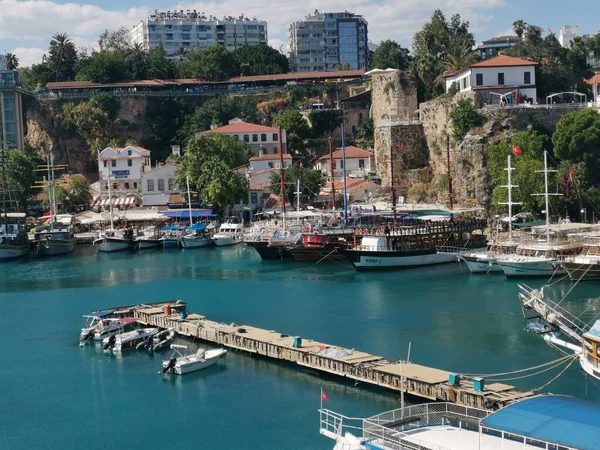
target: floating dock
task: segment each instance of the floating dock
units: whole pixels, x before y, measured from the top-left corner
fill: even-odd
[[[350,379],[356,382],[382,387],[399,392],[403,390],[407,394],[427,400],[449,402],[461,405],[489,409],[497,409],[537,394],[533,391],[523,391],[509,385],[498,383],[487,384],[481,379],[464,377],[442,370],[402,361],[394,361],[366,353],[272,331],[245,325],[226,324],[212,321],[201,315],[185,312],[186,304],[180,300],[167,303],[116,308],[145,324],[163,328],[172,328],[180,335],[209,342],[221,346],[263,356],[275,360],[289,362],[314,371]]]

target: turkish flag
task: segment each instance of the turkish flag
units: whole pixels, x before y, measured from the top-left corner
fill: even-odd
[[[329,401],[329,397],[323,390],[321,393],[322,400],[325,401]]]
[[[512,151],[514,155],[522,155],[523,153],[523,152],[518,146],[514,145],[512,147]]]

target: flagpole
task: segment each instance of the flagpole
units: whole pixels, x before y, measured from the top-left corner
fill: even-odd
[[[323,407],[323,389],[321,386],[320,391],[320,408],[322,411]]]

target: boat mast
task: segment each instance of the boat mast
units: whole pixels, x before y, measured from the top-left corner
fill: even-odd
[[[508,206],[509,230],[509,242],[512,242],[512,205],[521,205],[521,202],[512,202],[512,188],[519,186],[517,185],[512,185],[511,180],[511,172],[516,169],[511,167],[511,156],[509,153],[508,157],[507,166],[504,170],[508,171],[507,172],[507,185],[502,186],[508,188],[508,201],[500,203],[499,204]]]
[[[4,145],[2,149],[0,149],[2,160],[1,159],[2,167],[2,198],[4,217],[4,234],[8,234],[8,226],[7,205],[6,207],[7,201],[8,190],[6,170],[7,158],[7,151]]]
[[[108,195],[110,216],[110,220],[111,230],[114,230],[113,215],[113,210],[112,199],[111,188],[110,171],[110,167],[112,163],[111,159],[108,160],[107,168],[108,190]]]
[[[300,185],[300,181],[298,178],[297,183],[296,197],[297,199],[297,212],[301,211],[300,210],[300,202],[301,196]]]
[[[278,129],[278,145],[280,165],[280,192],[282,207],[282,211],[283,227],[285,228],[286,221],[285,216],[285,191],[284,168],[283,156],[282,143],[282,131],[280,126]]]
[[[330,136],[328,140],[329,152],[329,161],[330,171],[331,183],[332,205],[332,211],[335,211],[335,195],[334,174],[333,159],[332,140]]]
[[[344,219],[344,226],[347,227],[348,225],[347,202],[347,191],[346,168],[346,162],[345,139],[344,111],[341,109],[342,113],[341,128],[342,138],[341,136],[342,142],[342,166],[343,188],[343,193],[344,199],[343,197]]]
[[[54,175],[52,167],[53,161],[52,152],[48,152],[50,153],[46,157],[47,164],[48,190],[48,196],[50,212],[50,230],[53,231],[54,229],[54,219],[55,215],[54,204],[55,206],[54,197],[54,186],[53,175]]]
[[[187,191],[188,201],[188,208],[189,212],[190,228],[193,224],[192,214],[191,201],[191,197],[189,181],[189,177],[187,175],[186,178]]]
[[[563,194],[556,193],[550,194],[548,190],[548,173],[553,172],[557,172],[557,170],[549,170],[547,163],[547,151],[544,151],[544,170],[535,172],[539,173],[543,171],[544,175],[545,190],[544,194],[532,194],[535,195],[544,195],[545,201],[546,226],[546,242],[549,243],[550,241],[550,231],[549,227],[550,223],[549,198],[550,195],[559,196]]]

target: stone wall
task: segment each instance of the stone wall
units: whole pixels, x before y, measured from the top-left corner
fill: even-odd
[[[375,73],[371,76],[372,108],[372,115],[374,122],[376,128],[383,118],[396,117],[402,120],[416,119],[416,112],[418,108],[417,93],[416,83],[408,73],[397,70],[392,70]]]

